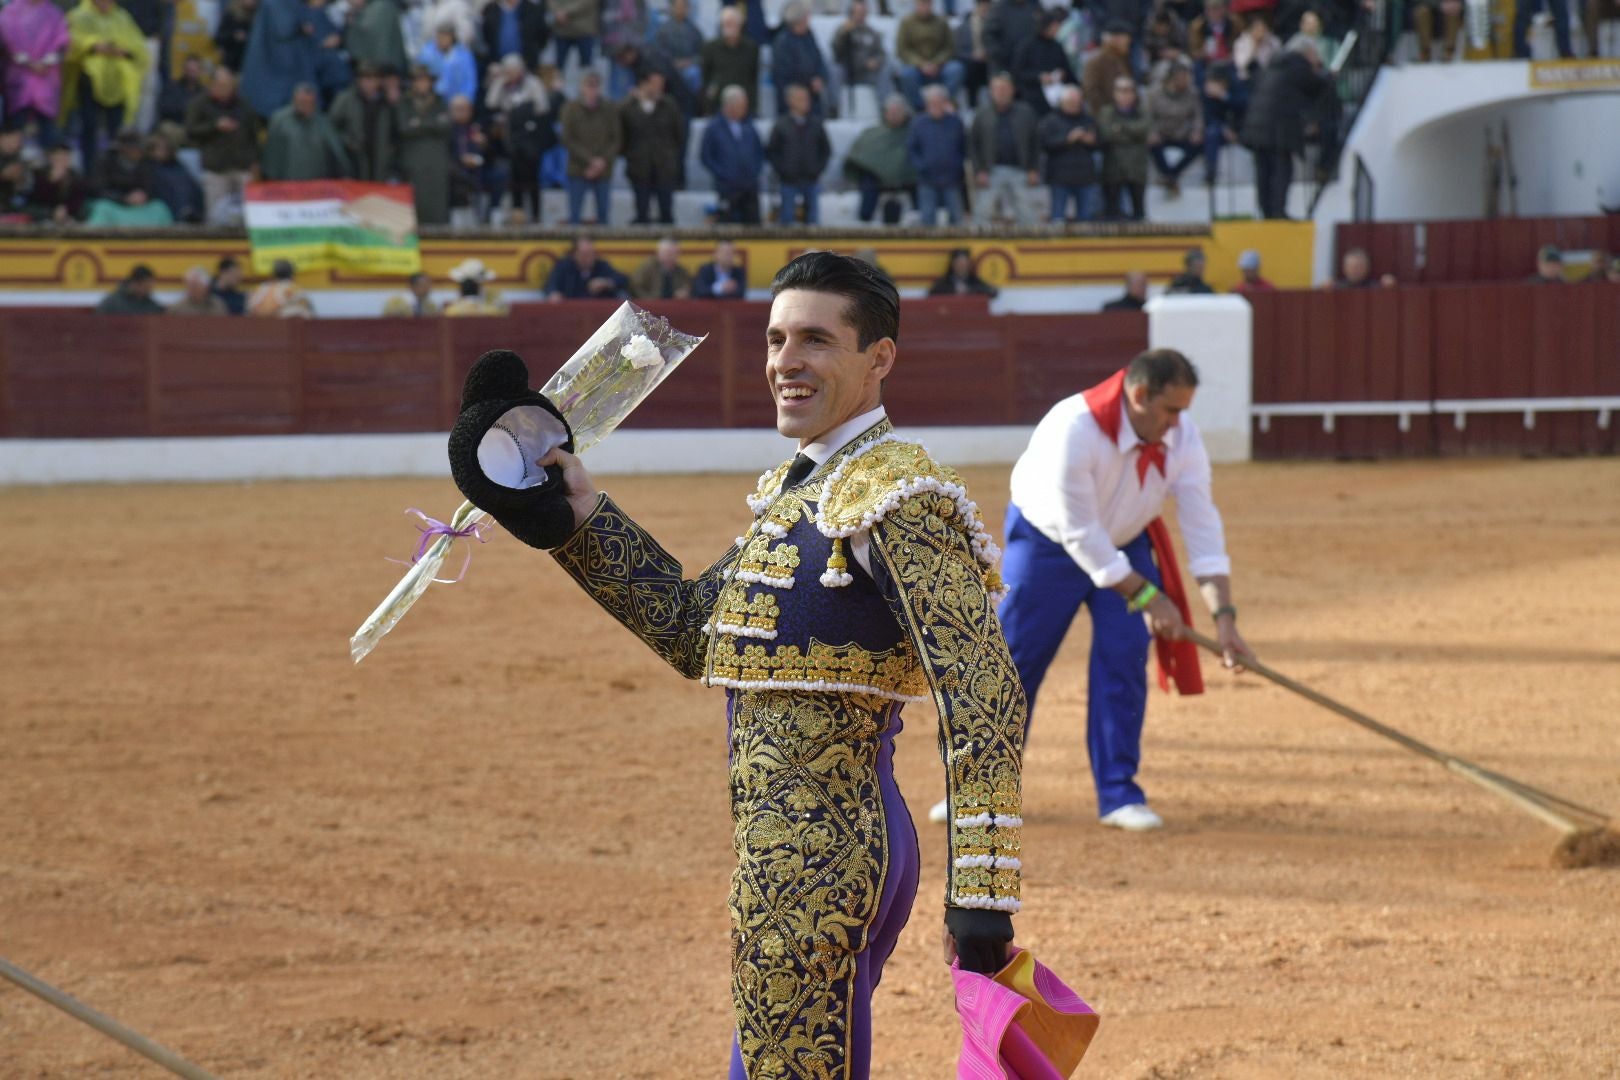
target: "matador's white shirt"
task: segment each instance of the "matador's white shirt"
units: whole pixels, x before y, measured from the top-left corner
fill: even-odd
[[[1062,546],[1098,587],[1109,587],[1125,579],[1132,570],[1120,547],[1135,539],[1162,511],[1167,496],[1175,496],[1177,516],[1189,555],[1189,571],[1195,577],[1230,574],[1223,524],[1211,494],[1211,463],[1196,425],[1185,413],[1164,439],[1166,457],[1163,475],[1155,465],[1140,482],[1136,463],[1144,445],[1125,415],[1120,418],[1118,439],[1110,439],[1094,418],[1082,393],[1057,402],[1036,427],[1028,446],[1012,470],[1011,499],[1031,526]]]

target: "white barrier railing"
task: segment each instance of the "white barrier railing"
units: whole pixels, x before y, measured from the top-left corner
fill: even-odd
[[[1410,430],[1412,417],[1420,415],[1450,415],[1457,430],[1466,429],[1468,414],[1522,413],[1526,430],[1534,430],[1536,413],[1573,412],[1595,412],[1599,429],[1609,429],[1612,413],[1620,408],[1620,396],[1572,397],[1408,400],[1375,402],[1318,402],[1253,404],[1250,411],[1261,432],[1268,432],[1273,417],[1321,417],[1324,432],[1334,432],[1336,418],[1342,416],[1395,416],[1402,433]]]

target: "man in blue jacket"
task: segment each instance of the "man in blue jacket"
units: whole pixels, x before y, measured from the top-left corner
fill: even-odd
[[[827,92],[828,68],[820,47],[811,31],[809,5],[803,0],[791,0],[782,8],[782,24],[771,44],[772,67],[771,76],[778,95],[777,113],[788,112],[786,89],[793,85],[805,85],[811,92],[813,115],[822,116]]]
[[[700,148],[700,161],[714,178],[719,204],[718,220],[723,223],[760,224],[759,200],[760,174],[764,159],[763,148],[757,132],[748,117],[748,95],[740,86],[726,87],[721,96],[721,115],[710,120],[704,132]]]
[[[917,177],[917,202],[921,224],[935,225],[938,208],[944,207],[948,225],[959,225],[963,214],[962,190],[966,144],[964,127],[951,106],[950,94],[942,84],[932,84],[923,89],[925,111],[912,120],[907,139],[907,151]]]

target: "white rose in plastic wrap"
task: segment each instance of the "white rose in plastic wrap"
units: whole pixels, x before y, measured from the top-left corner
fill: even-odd
[[[622,354],[632,367],[639,370],[659,365],[663,362],[663,357],[658,345],[647,336],[638,334],[632,336],[623,347]]]

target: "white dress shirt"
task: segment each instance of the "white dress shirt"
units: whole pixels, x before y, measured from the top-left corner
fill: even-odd
[[[799,452],[813,459],[818,467],[864,432],[886,416],[886,410],[881,406],[851,419],[833,429],[818,440],[800,448]],[[851,554],[870,577],[871,571],[870,541],[868,529],[848,537]]]
[[[1150,466],[1143,481],[1138,480],[1137,463],[1142,443],[1122,409],[1117,440],[1110,440],[1095,420],[1082,394],[1059,401],[1039,423],[1011,475],[1012,500],[1028,523],[1065,549],[1098,587],[1111,587],[1128,577],[1132,569],[1120,547],[1135,539],[1161,511],[1167,495],[1175,496],[1179,523],[1190,557],[1188,570],[1195,577],[1230,574],[1221,518],[1211,496],[1211,463],[1195,423],[1183,412],[1178,426],[1165,435],[1165,470]]]

